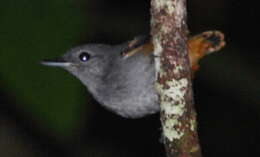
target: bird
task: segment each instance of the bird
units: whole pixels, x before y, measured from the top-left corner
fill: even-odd
[[[154,61],[154,57],[159,57],[153,55],[154,47],[150,36],[139,36],[131,40],[118,45],[98,44],[87,44],[75,47],[69,50],[62,56],[52,60],[43,60],[41,64],[54,67],[60,67],[66,70],[80,80],[91,94],[103,107],[122,117],[135,119],[140,118],[159,112],[160,108],[159,103],[159,98],[154,86],[156,79]],[[187,42],[188,52],[191,68],[193,74],[199,69],[199,60],[206,55],[219,50],[225,46],[224,35],[221,31],[207,31],[190,37]]]

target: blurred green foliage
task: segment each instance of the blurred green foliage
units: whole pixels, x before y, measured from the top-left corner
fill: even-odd
[[[41,0],[37,1],[29,0],[10,0],[8,1],[1,1],[0,10],[0,61],[1,65],[0,68],[2,80],[4,80],[5,87],[15,98],[20,108],[33,117],[47,128],[52,130],[63,137],[72,133],[73,129],[78,127],[78,123],[80,116],[81,108],[84,101],[84,96],[78,91],[81,87],[80,82],[61,69],[50,68],[42,66],[39,63],[42,58],[53,58],[63,54],[69,48],[73,46],[78,39],[80,34],[86,27],[82,15],[76,5],[76,1],[70,0]]]

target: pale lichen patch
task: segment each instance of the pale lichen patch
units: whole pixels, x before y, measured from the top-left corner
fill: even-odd
[[[155,0],[157,1],[153,1],[155,2],[154,6],[155,6],[157,10],[161,10],[162,9],[167,8],[167,12],[170,14],[171,14],[175,11],[175,7],[173,6],[175,6],[174,2],[176,1],[170,0]]]
[[[180,70],[183,70],[183,67],[181,66],[176,66],[174,70],[172,71],[176,74],[178,74],[182,71]]]
[[[180,139],[184,134],[183,132],[176,128],[179,128],[181,125],[181,124],[177,119],[173,118],[174,119],[168,119],[165,121],[165,125],[163,125],[163,128],[164,136],[168,138],[168,140],[172,141],[174,139]],[[176,129],[171,129],[174,128]],[[177,127],[178,125],[179,127]]]
[[[161,32],[165,34],[169,33],[172,29],[171,26],[167,25],[168,24],[163,24],[161,28]]]
[[[186,7],[184,5],[184,1],[179,0],[177,1],[176,2],[176,6],[175,4],[176,8],[175,6],[176,11],[175,11],[177,19],[176,17],[176,23],[177,27],[181,27],[182,23],[183,25],[184,19],[184,18],[186,10],[185,11]]]
[[[173,0],[166,0],[165,2],[167,6],[168,13],[171,14],[175,11],[175,6],[174,8],[175,5]]]
[[[190,119],[190,129],[191,131],[195,131],[196,121],[194,119]]]
[[[186,90],[185,90],[188,84],[188,80],[186,78],[182,78],[184,79],[167,81],[166,83],[167,89],[165,89],[163,85],[157,84],[156,85],[157,91],[158,91],[160,95],[161,105],[161,111],[165,113],[165,115],[172,117],[173,118],[167,118],[164,126],[163,127],[165,137],[167,137],[171,142],[173,139],[177,139],[181,138],[184,133],[179,130],[175,128],[180,128],[181,122],[179,122],[179,117],[182,116],[185,111],[185,100],[184,95],[185,97]]]
[[[173,101],[180,102],[182,101],[180,100],[184,100],[184,96],[186,91],[185,90],[181,90],[188,86],[188,80],[185,78],[183,78],[179,80],[171,80],[166,82],[166,85],[170,87],[168,89],[164,89],[161,94],[163,94],[163,96],[169,97],[173,99]]]

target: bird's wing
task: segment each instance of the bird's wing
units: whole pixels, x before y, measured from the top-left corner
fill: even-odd
[[[199,60],[205,56],[205,55],[218,51],[225,46],[224,35],[224,34],[219,31],[207,31],[191,37],[190,37],[187,42],[188,47],[189,57],[191,64],[192,71],[194,72],[198,69],[199,65],[198,64]],[[154,47],[152,42],[150,36],[139,36],[133,39],[134,40],[129,41],[127,46],[121,53],[124,59],[132,56],[137,53],[142,53],[146,55],[152,55],[153,51],[154,51]]]
[[[147,55],[148,55],[152,54],[154,47],[153,49],[153,44],[152,44],[150,36],[146,36],[142,35],[144,36],[139,36],[128,42],[127,47],[121,52],[121,56],[122,54],[123,58],[127,58],[132,56],[137,53],[143,53]]]

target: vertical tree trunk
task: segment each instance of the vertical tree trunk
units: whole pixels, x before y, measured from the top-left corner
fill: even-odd
[[[188,31],[186,23],[186,0],[151,0],[151,32],[155,49],[154,53],[157,79],[156,88],[160,96],[161,114],[161,120],[163,133],[162,133],[164,140],[166,151],[168,157],[200,157],[201,153],[197,133],[196,113],[194,107],[193,95],[191,79],[191,71],[187,49],[187,33]]]

